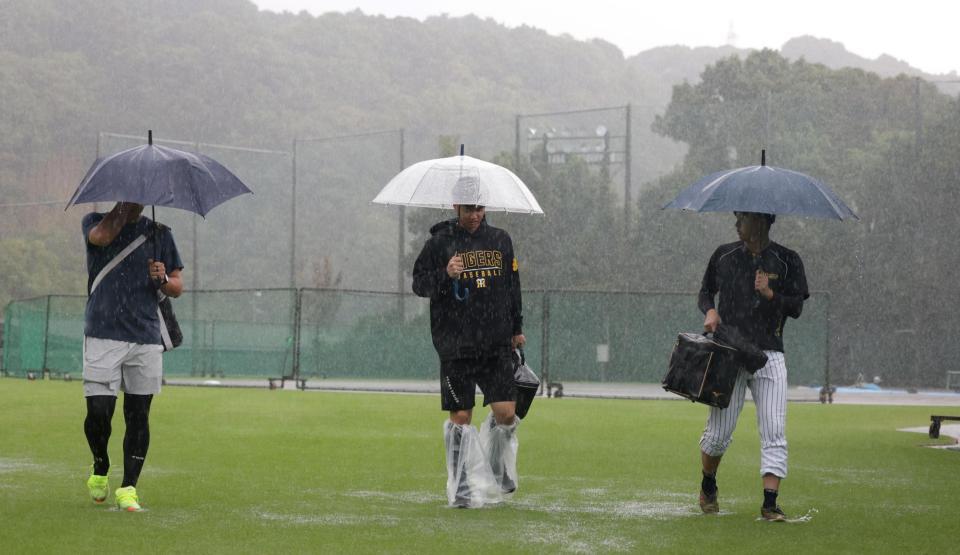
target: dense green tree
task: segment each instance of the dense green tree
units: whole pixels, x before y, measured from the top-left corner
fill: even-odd
[[[831,365],[840,378],[850,380],[860,370],[884,375],[890,383],[917,383],[918,371],[931,383],[939,369],[921,367],[917,353],[921,335],[933,333],[926,316],[931,310],[941,315],[940,326],[955,322],[934,309],[949,285],[946,277],[957,258],[942,238],[949,232],[946,223],[960,206],[948,183],[957,184],[955,156],[948,156],[949,148],[957,149],[956,103],[928,84],[904,77],[883,79],[857,69],[834,70],[802,61],[790,62],[773,51],[761,51],[740,59],[735,57],[722,60],[704,70],[701,82],[676,86],[669,109],[654,122],[656,131],[690,144],[683,166],[662,180],[656,202],[664,202],[698,177],[718,170],[757,164],[760,150],[766,147],[768,164],[801,171],[824,180],[846,199],[862,218],[860,223],[838,223],[783,217],[774,226],[774,239],[798,250],[805,260],[813,289],[829,292],[831,301]],[[672,249],[697,253],[701,270],[705,260],[703,247],[696,244],[718,227],[719,218],[672,218]],[[685,261],[679,274],[695,276],[696,264]],[[934,357],[948,354],[941,346]],[[687,286],[695,286],[694,279],[686,279]],[[650,232],[650,221],[640,221]]]

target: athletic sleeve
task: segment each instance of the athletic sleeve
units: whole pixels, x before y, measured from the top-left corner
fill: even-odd
[[[412,288],[414,293],[419,296],[432,298],[442,294],[449,288],[450,279],[446,272],[446,263],[440,260],[438,250],[434,246],[434,239],[430,238],[425,244],[415,263],[413,271]]]
[[[718,291],[716,271],[717,263],[717,251],[715,251],[709,261],[702,280],[701,288],[698,295],[698,306],[702,313],[706,314],[711,309],[715,308],[714,298]]]
[[[519,264],[511,242],[508,237],[509,250],[508,255],[510,267],[510,283],[512,330],[514,336],[522,334],[522,326],[523,322],[522,311],[522,300],[521,287],[519,273]]]
[[[181,258],[175,243],[172,231],[169,227],[164,226],[161,236],[161,247],[160,256],[168,274],[173,271],[180,270],[184,268]]]
[[[781,312],[785,315],[796,319],[801,315],[804,301],[809,297],[809,291],[802,260],[798,254],[792,253],[789,262],[789,272],[785,281],[782,292],[774,297],[774,301],[779,304]]]
[[[89,243],[89,235],[91,230],[104,218],[104,214],[92,212],[85,215],[82,220],[81,225],[85,243]]]

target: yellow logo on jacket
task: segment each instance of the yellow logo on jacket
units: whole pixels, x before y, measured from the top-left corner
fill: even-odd
[[[463,262],[464,270],[461,274],[461,279],[476,279],[485,281],[478,281],[477,287],[486,287],[486,283],[485,278],[501,276],[503,267],[502,253],[500,251],[486,250],[459,252],[458,254]]]

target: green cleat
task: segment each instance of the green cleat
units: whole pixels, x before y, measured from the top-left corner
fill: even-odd
[[[142,511],[137,493],[135,487],[131,486],[118,488],[115,492],[117,507],[121,510],[131,512],[137,512]]]
[[[91,473],[86,483],[90,495],[95,503],[99,504],[104,502],[109,492],[108,476],[106,475],[100,476],[93,473],[91,469]]]

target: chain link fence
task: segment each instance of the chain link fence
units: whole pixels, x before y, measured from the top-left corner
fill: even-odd
[[[253,289],[186,293],[174,301],[185,343],[163,357],[166,377],[263,378],[387,380],[430,380],[438,376],[438,362],[431,342],[428,300],[410,295],[337,289]],[[657,383],[662,378],[678,332],[699,330],[703,324],[692,293],[553,291],[529,291],[524,294],[524,315],[528,362],[550,381],[633,383]],[[85,296],[48,296],[8,303],[4,328],[2,370],[5,376],[22,377],[29,375],[80,376]],[[788,324],[784,338],[791,385],[818,385],[827,382],[829,295],[814,294],[805,306],[803,317]]]

